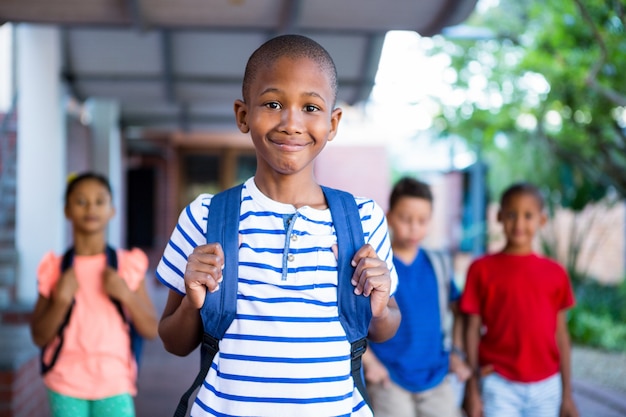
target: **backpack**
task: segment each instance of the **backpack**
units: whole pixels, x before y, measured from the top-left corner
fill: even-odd
[[[49,363],[45,363],[44,355],[49,345],[42,347],[40,354],[40,364],[41,374],[44,375],[53,368],[57,360],[64,342],[64,331],[69,322],[75,301],[73,300],[58,330],[58,343],[54,346],[51,359]],[[133,324],[127,318],[119,301],[112,298],[110,299],[122,317],[124,322],[128,324],[130,334],[131,350],[138,367],[140,362],[144,339],[138,332]],[[72,266],[74,255],[74,248],[70,247],[64,254],[61,263],[61,273],[63,273]],[[106,252],[107,265],[117,270],[118,264],[116,251],[111,247],[107,245],[105,252]]]
[[[449,352],[452,348],[452,336],[453,316],[450,311],[449,306],[449,296],[451,289],[451,283],[453,272],[450,256],[444,251],[428,249],[424,251],[430,261],[436,276],[440,316],[441,329],[443,337],[442,343],[444,351]]]
[[[219,349],[219,341],[235,317],[238,278],[239,226],[242,184],[213,195],[210,205],[207,228],[207,242],[218,242],[223,246],[225,262],[220,290],[214,293],[207,292],[204,304],[200,311],[204,329],[201,347],[201,368],[192,385],[183,395],[173,417],[185,417],[189,400],[193,393],[204,381],[215,355]],[[351,344],[351,374],[355,384],[365,401],[370,404],[361,370],[361,357],[367,346],[366,338],[372,314],[369,298],[355,295],[351,281],[354,269],[351,265],[351,260],[354,254],[364,243],[364,239],[360,216],[354,197],[346,192],[326,187],[322,187],[329,207],[337,236],[338,258],[338,297],[339,318],[348,340]]]

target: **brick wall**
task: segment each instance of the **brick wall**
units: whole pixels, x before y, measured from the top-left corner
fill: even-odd
[[[39,361],[38,350],[32,343],[29,330],[27,325],[14,325],[3,323],[0,327],[0,417],[49,417],[49,412],[46,393],[39,370]]]
[[[17,369],[13,370],[0,370],[0,417],[49,417],[49,412],[46,392],[39,371],[39,359],[36,356]]]

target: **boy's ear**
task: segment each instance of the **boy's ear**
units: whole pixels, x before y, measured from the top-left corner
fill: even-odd
[[[331,121],[330,119],[331,124],[329,133],[328,137],[328,141],[332,141],[336,135],[338,130],[338,126],[342,116],[342,109],[340,108],[336,108],[332,111],[331,116]]]
[[[547,223],[548,217],[546,213],[542,211],[540,218],[540,226],[542,227]]]
[[[238,127],[241,132],[245,134],[249,132],[249,128],[247,122],[247,104],[241,100],[237,99],[234,103],[234,109],[236,122]]]
[[[502,211],[500,210],[498,210],[497,215],[497,222],[501,223],[502,221]]]

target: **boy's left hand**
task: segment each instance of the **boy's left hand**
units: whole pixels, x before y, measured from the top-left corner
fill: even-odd
[[[104,288],[106,293],[111,297],[121,302],[125,300],[130,291],[125,281],[118,275],[116,270],[108,266],[104,274]]]
[[[355,268],[352,279],[352,283],[355,287],[354,291],[357,295],[361,294],[370,298],[370,303],[373,317],[376,318],[384,314],[390,298],[391,281],[389,268],[385,262],[379,258],[373,246],[366,244],[357,251],[352,260],[352,264]]]
[[[559,417],[579,417],[578,411],[571,396],[572,395],[564,395],[562,401],[560,409]]]

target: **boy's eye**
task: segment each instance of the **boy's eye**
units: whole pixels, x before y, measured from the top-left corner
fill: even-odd
[[[320,110],[319,107],[318,107],[314,105],[306,105],[304,108],[305,111],[308,112],[315,112]]]
[[[267,102],[269,103],[265,103],[265,107],[269,108],[274,110],[282,108],[281,107],[281,105],[277,102]]]

